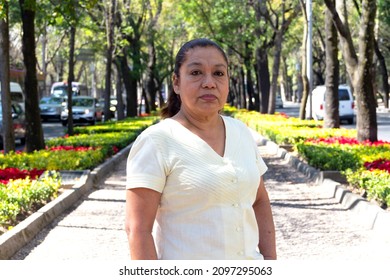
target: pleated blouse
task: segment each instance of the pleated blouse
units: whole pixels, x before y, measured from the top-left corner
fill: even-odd
[[[149,127],[138,136],[129,153],[127,164],[127,189],[136,188],[149,188],[162,194],[153,230],[154,239],[159,259],[200,260],[245,259],[264,259],[258,250],[259,236],[257,223],[252,205],[254,203],[261,176],[266,172],[267,167],[260,155],[258,148],[248,128],[240,121],[230,117],[222,116],[225,126],[226,134],[224,155],[220,156],[202,139],[176,121],[169,118]]]

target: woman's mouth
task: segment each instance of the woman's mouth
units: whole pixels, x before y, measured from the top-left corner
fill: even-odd
[[[207,94],[203,95],[199,98],[205,101],[213,101],[217,99],[218,98],[214,95],[210,94]]]

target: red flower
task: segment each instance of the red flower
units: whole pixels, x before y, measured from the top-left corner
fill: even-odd
[[[57,146],[49,148],[50,151],[73,151],[71,150],[83,152],[84,151],[94,150],[94,148],[92,147],[84,147],[80,146],[76,147],[70,146]]]
[[[309,139],[305,141],[307,142],[319,144],[322,143],[327,144],[331,144],[352,145],[358,145],[373,146],[390,145],[390,142],[380,140],[375,142],[372,142],[368,140],[361,142],[360,142],[355,138],[346,137],[340,136],[341,137],[334,136],[336,137],[319,138]]]
[[[6,184],[10,181],[8,180],[25,179],[28,175],[31,179],[35,179],[39,177],[45,170],[31,169],[33,170],[22,170],[17,168],[11,167],[9,167],[4,169],[0,169],[0,183]]]
[[[379,159],[372,162],[366,162],[364,163],[364,167],[368,170],[373,171],[371,170],[377,169],[387,171],[389,174],[390,172],[390,160],[386,159]]]

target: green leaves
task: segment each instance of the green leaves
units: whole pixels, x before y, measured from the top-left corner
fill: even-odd
[[[37,180],[30,180],[30,178],[14,180],[6,185],[0,184],[0,234],[7,229],[7,228],[16,224],[18,220],[30,214],[33,209],[37,209],[41,207],[49,201],[57,196],[58,190],[61,184],[61,178],[59,173],[53,172],[45,173]]]

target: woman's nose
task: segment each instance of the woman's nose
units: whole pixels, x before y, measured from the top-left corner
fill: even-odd
[[[204,78],[202,82],[202,87],[205,88],[214,88],[215,86],[215,82],[213,77],[212,74],[206,74],[204,77]]]

